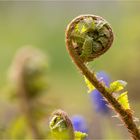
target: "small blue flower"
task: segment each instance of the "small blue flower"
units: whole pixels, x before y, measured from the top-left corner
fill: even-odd
[[[74,131],[79,131],[85,133],[89,132],[88,131],[86,122],[84,118],[85,117],[83,117],[79,115],[76,115],[71,118],[71,119],[74,129]]]
[[[104,100],[104,99],[99,91],[95,89],[95,90],[90,93],[92,94],[90,94],[93,106],[95,108],[96,112],[104,113],[105,114],[109,113],[109,109],[106,104],[108,103]],[[102,72],[99,72],[96,74],[98,79],[102,82],[105,82],[103,83],[107,86],[109,86],[110,82],[110,80],[108,76],[105,72],[101,71]]]

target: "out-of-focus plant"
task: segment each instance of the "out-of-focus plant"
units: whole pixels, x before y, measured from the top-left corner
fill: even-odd
[[[43,135],[39,128],[38,122],[39,118],[45,115],[45,106],[41,103],[40,98],[44,95],[41,93],[46,93],[47,87],[48,87],[46,74],[47,70],[47,66],[46,57],[41,51],[30,46],[28,46],[20,49],[15,56],[15,57],[11,66],[9,74],[12,85],[16,99],[17,99],[20,105],[20,108],[22,112],[21,117],[14,122],[10,129],[11,138],[13,139],[20,138],[26,138],[27,133],[30,137],[30,135],[26,129],[25,121],[26,123],[27,121],[27,125],[30,129],[30,131],[32,135],[32,137],[36,139],[43,138]]]
[[[104,99],[100,92],[96,89],[92,91],[91,91],[90,95],[93,106],[95,109],[95,111],[103,114],[108,114],[110,110],[109,109],[107,105],[108,104]],[[104,82],[104,84],[108,87],[109,87],[110,81],[109,77],[108,76],[105,72],[101,71],[96,74],[98,79],[103,82]]]
[[[73,115],[71,119],[74,129],[74,131],[79,131],[84,133],[88,133],[88,129],[86,121],[84,117],[80,115],[74,115],[74,117]]]
[[[16,139],[26,139],[30,138],[37,139],[43,139],[47,138],[60,140],[69,139],[82,140],[86,139],[87,135],[88,134],[78,131],[74,131],[72,123],[68,116],[64,111],[60,110],[55,111],[52,115],[50,121],[49,125],[51,132],[50,130],[50,134],[47,129],[42,131],[39,125],[39,121],[40,117],[44,116],[45,112],[44,108],[47,106],[43,106],[42,101],[40,103],[40,99],[46,91],[48,86],[47,81],[46,74],[47,68],[47,64],[45,55],[37,49],[27,46],[29,47],[24,47],[19,50],[15,56],[15,57],[10,68],[9,75],[11,83],[11,91],[13,98],[17,100],[20,105],[21,114],[11,123],[8,129],[9,131],[6,133],[10,136],[7,138]],[[28,126],[30,131],[27,130]],[[46,134],[43,133],[45,132]]]
[[[93,70],[91,71],[88,66],[88,63],[98,57],[105,53],[111,46],[114,38],[113,32],[110,25],[109,24],[106,20],[99,16],[93,15],[82,15],[78,17],[77,17],[71,21],[66,30],[66,46],[69,53],[74,62],[80,70],[88,82],[90,86],[92,89],[91,90],[97,89],[108,103],[111,109],[112,108],[117,114],[117,115],[120,119],[125,125],[131,135],[132,138],[136,140],[136,139],[140,139],[140,133],[138,128],[134,121],[133,112],[130,108],[128,100],[127,91],[122,93],[122,89],[126,86],[126,82],[121,80],[118,80],[114,82],[110,83],[109,87],[106,86],[104,82],[97,77]]]

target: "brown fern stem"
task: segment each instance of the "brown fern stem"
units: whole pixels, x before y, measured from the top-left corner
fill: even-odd
[[[33,139],[41,139],[42,137],[42,136],[39,130],[36,120],[33,115],[32,107],[32,103],[28,96],[29,93],[28,92],[26,89],[27,89],[25,83],[26,82],[25,79],[25,66],[28,61],[30,54],[28,53],[22,53],[25,55],[23,55],[19,53],[21,55],[17,55],[15,60],[15,64],[14,65],[16,69],[17,67],[16,72],[16,79],[17,79],[15,84],[18,84],[16,85],[17,87],[17,96],[19,97],[19,101],[21,110],[27,121],[28,126],[32,135]]]
[[[66,31],[66,46],[69,53],[74,63],[75,63],[82,73],[82,74],[86,76],[88,80],[92,83],[99,92],[101,92],[102,96],[106,99],[111,107],[120,117],[119,117],[122,122],[124,123],[127,128],[129,133],[130,133],[132,138],[135,140],[136,140],[140,139],[140,134],[139,130],[136,125],[133,119],[133,115],[131,111],[129,110],[125,110],[119,102],[113,96],[101,82],[96,78],[95,74],[88,69],[86,65],[78,55],[74,48],[71,40],[69,34],[70,36],[70,33],[73,28],[69,28],[70,25],[69,25]]]

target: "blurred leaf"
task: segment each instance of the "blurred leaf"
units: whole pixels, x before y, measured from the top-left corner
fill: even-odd
[[[15,120],[12,124],[9,129],[9,134],[11,139],[25,139],[27,135],[27,131],[26,128],[27,130],[26,126],[26,122],[25,117],[21,116],[23,117],[21,117]]]
[[[83,133],[79,131],[75,131],[75,140],[82,140],[86,139],[88,135],[85,133]]]
[[[123,89],[124,89],[124,88],[127,84],[128,83],[122,80],[118,80],[113,82],[110,84],[110,89],[111,93],[119,91]]]
[[[88,89],[88,93],[89,93],[94,90],[96,89],[86,77],[87,76],[84,76],[85,82],[87,85]]]
[[[68,131],[61,131],[59,132],[55,131],[51,131],[51,139],[54,140],[70,140],[70,137]]]
[[[124,109],[130,109],[130,107],[128,99],[128,92],[127,91],[125,92],[120,95],[119,96],[117,99],[119,103],[123,106]]]

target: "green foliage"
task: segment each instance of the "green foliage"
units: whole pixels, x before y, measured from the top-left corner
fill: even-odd
[[[88,135],[85,133],[83,133],[79,131],[75,131],[75,140],[85,140],[86,139]]]
[[[73,127],[71,121],[68,116],[64,111],[60,110],[56,110],[52,115],[52,116],[50,120],[49,126],[51,131],[52,137],[54,139],[59,140],[72,139],[74,138],[74,134]]]
[[[83,50],[81,56],[81,58],[85,59],[87,55],[88,56],[92,54],[92,49],[93,41],[91,37],[87,37],[84,42],[83,45],[83,49],[82,47]]]
[[[50,122],[51,134],[51,136],[53,139],[60,140],[70,139],[69,132],[67,131],[69,131],[66,125],[66,124],[62,118],[57,116],[54,116]],[[86,133],[78,132],[80,131],[75,131],[74,134],[74,140],[85,140],[87,136],[87,135]]]
[[[61,116],[56,115],[54,116],[53,116],[52,120],[50,122],[50,126],[51,130],[55,131],[53,132],[57,131],[61,131],[60,132],[66,129],[67,129],[67,127],[66,122],[62,119],[64,118],[59,117]]]
[[[27,129],[27,125],[25,117],[22,116],[18,118],[14,121],[13,121],[8,130],[7,134],[10,138],[11,139],[17,140],[20,139],[26,139],[29,134]]]
[[[124,89],[127,84],[128,83],[122,80],[119,80],[115,81],[111,83],[109,89],[107,86],[106,89],[109,90],[110,93],[113,93],[114,92],[119,94],[118,92]],[[119,95],[117,99],[119,103],[123,106],[124,109],[130,109],[130,107],[128,99],[128,92],[126,91],[127,92],[122,93]],[[86,77],[84,75],[85,81],[85,82],[87,85],[88,89],[88,93],[90,93],[92,91],[96,89]]]
[[[107,51],[111,45],[113,38],[112,31],[110,26],[103,18],[96,16],[88,15],[84,15],[86,16],[80,16],[76,18],[74,22],[73,20],[71,24],[73,30],[71,32],[70,37],[72,44],[78,55],[79,55],[83,62],[87,62],[91,61],[98,56],[99,56]],[[68,27],[69,29],[69,26]]]
[[[119,95],[118,99],[117,97],[118,102],[122,105],[124,109],[130,109],[130,107],[128,99],[128,92],[127,91]]]
[[[122,93],[121,94],[119,92],[124,89],[127,84],[127,82],[122,80],[119,80],[115,81],[111,83],[109,88],[107,89],[112,93],[116,93],[118,96],[117,99],[120,104],[121,104],[124,109],[130,109],[130,107],[128,99],[128,92],[127,91]],[[119,93],[120,95],[118,95]]]
[[[94,90],[96,89],[90,81],[84,76],[85,82],[88,88],[88,93],[89,93]]]
[[[80,34],[84,34],[85,36],[85,33],[89,32],[90,30],[94,30],[95,26],[95,23],[91,17],[89,17],[83,20],[78,23],[77,24],[75,28],[75,32]]]
[[[110,85],[109,89],[111,93],[121,91],[123,88],[124,90],[124,88],[127,84],[128,83],[122,80],[118,80],[113,82],[110,84]]]
[[[56,140],[63,140],[70,139],[70,137],[68,133],[69,132],[65,130],[65,131],[60,132],[52,131],[51,134],[51,139]]]

